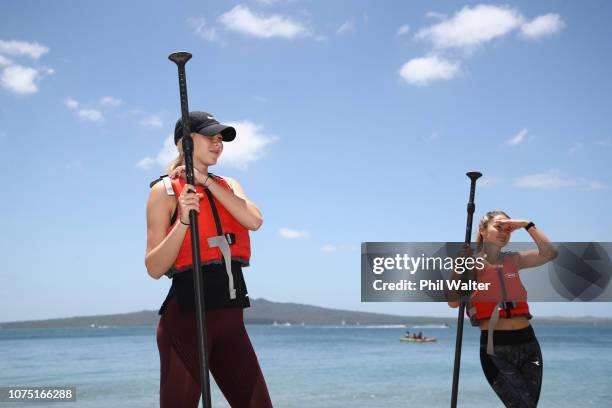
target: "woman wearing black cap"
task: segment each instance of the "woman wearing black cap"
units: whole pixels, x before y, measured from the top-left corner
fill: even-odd
[[[216,164],[223,150],[223,142],[233,140],[236,135],[235,128],[220,124],[212,115],[205,112],[191,112],[189,116],[194,145],[193,158],[196,187],[186,183],[182,141],[182,122],[178,121],[175,128],[175,141],[179,155],[170,165],[169,174],[153,181],[147,206],[147,245],[145,264],[151,277],[158,279],[165,274],[172,279],[172,286],[159,312],[161,316],[157,330],[157,340],[160,356],[160,407],[197,407],[201,392],[193,286],[191,247],[188,213],[192,209],[198,212],[201,263],[203,268],[209,359],[209,368],[217,384],[232,407],[272,407],[264,377],[243,323],[243,309],[250,305],[241,267],[249,265],[250,251],[249,230],[256,231],[263,221],[260,211],[245,195],[241,186],[233,179],[209,174],[209,167]]]

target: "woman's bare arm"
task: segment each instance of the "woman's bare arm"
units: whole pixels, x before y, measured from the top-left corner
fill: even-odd
[[[151,189],[147,205],[147,245],[145,259],[145,265],[149,275],[155,279],[158,279],[166,273],[172,266],[178,254],[186,233],[188,226],[177,221],[171,231],[167,235],[167,230],[170,225],[171,212],[174,208],[176,204],[176,197],[168,195],[162,183],[157,183]]]
[[[538,250],[525,251],[517,253],[517,263],[518,269],[522,269],[536,267],[540,266],[556,258],[558,253],[544,233],[535,227],[530,227],[528,232],[538,246]]]
[[[228,177],[223,177],[232,188],[233,192],[226,189],[215,182],[212,183],[208,182],[208,188],[228,211],[246,228],[253,231],[259,229],[263,222],[263,218],[261,213],[257,207],[246,196],[240,184],[232,178]]]

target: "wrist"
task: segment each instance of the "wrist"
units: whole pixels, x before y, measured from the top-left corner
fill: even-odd
[[[525,230],[529,231],[531,229],[529,228],[535,227],[535,224],[534,223],[530,221],[531,222],[527,222],[525,226],[524,225]]]

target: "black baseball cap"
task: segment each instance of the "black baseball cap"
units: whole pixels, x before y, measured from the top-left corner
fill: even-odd
[[[189,123],[190,131],[207,136],[213,136],[217,134],[221,134],[222,140],[228,142],[234,140],[236,136],[236,131],[234,127],[220,124],[214,117],[213,115],[202,111],[193,111],[189,113]],[[180,118],[175,125],[174,138],[175,144],[183,137],[182,118]]]

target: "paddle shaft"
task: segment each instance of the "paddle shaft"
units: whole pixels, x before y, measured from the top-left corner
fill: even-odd
[[[200,375],[202,403],[205,408],[211,408],[210,381],[208,365],[208,353],[206,324],[205,295],[203,289],[203,278],[201,274],[200,247],[197,211],[191,209],[189,214],[192,251],[192,259],[197,328],[197,343],[200,361]],[[190,130],[185,65],[192,55],[186,52],[177,52],[169,55],[169,59],[177,64],[179,84],[182,125],[182,142],[186,171],[186,179],[187,183],[195,186],[195,181],[193,163],[193,141]]]
[[[463,296],[459,296],[459,309],[458,313],[455,352],[451,401],[451,408],[456,408],[457,406],[458,389],[461,353],[463,331],[465,307]],[[471,242],[473,216],[475,209],[474,197],[475,199],[476,180],[483,175],[478,172],[469,172],[465,174],[471,179],[469,201],[467,207],[467,218],[465,238],[464,242],[469,245]],[[465,274],[463,274],[460,279],[464,279]]]

